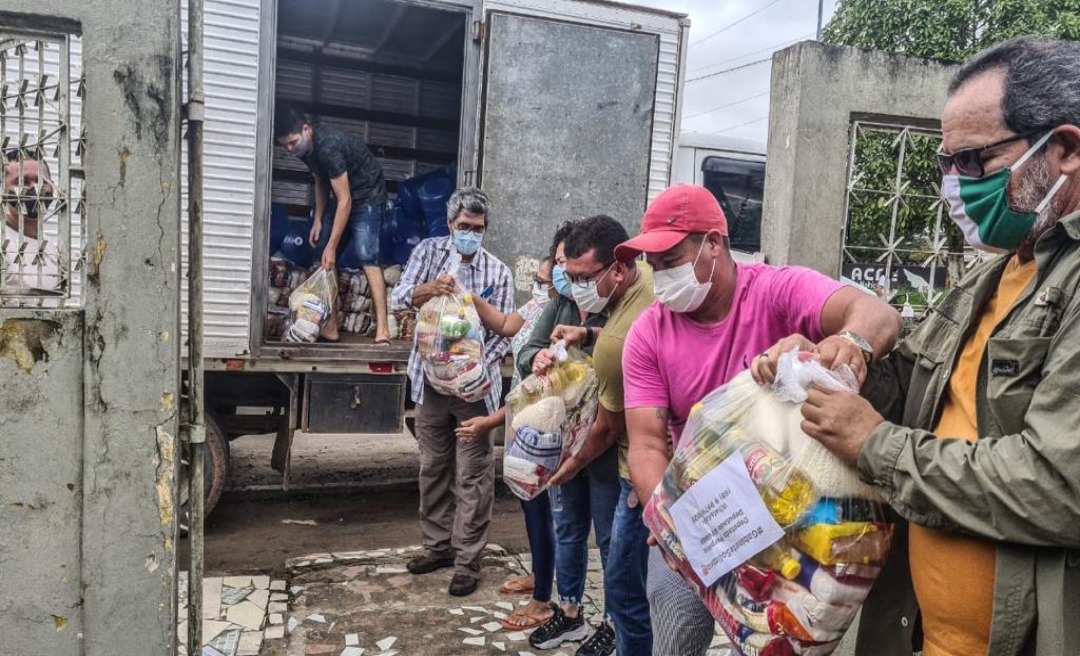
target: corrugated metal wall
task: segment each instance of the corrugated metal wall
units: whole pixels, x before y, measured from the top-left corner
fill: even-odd
[[[677,138],[678,112],[677,102],[679,90],[680,44],[681,32],[660,34],[657,83],[654,104],[652,149],[649,174],[649,201],[669,185],[672,179],[675,142]]]
[[[206,111],[204,142],[204,219],[205,345],[207,357],[229,357],[246,351],[249,343],[253,218],[255,175],[260,0],[205,0],[205,77]],[[186,328],[187,288],[187,224],[185,219],[182,242],[184,269],[182,288],[183,324]],[[186,217],[187,199],[186,187],[187,171],[185,146],[183,164],[184,193],[183,206]],[[185,10],[183,34],[187,34]]]

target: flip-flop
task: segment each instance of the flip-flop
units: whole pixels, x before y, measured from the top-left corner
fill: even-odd
[[[511,579],[505,582],[499,587],[498,592],[505,595],[527,594],[533,592],[535,586],[525,583],[530,577],[525,576]]]
[[[532,615],[525,611],[522,606],[512,612],[509,616],[500,622],[501,626],[507,631],[513,632],[520,631],[525,631],[539,627],[551,619],[551,615],[543,617]],[[524,624],[516,624],[509,621],[514,617],[527,619],[529,621]]]

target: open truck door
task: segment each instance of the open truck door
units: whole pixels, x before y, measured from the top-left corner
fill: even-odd
[[[650,172],[654,151],[654,130],[661,38],[658,34],[569,22],[542,16],[490,9],[486,12],[484,66],[478,153],[480,184],[494,201],[493,226],[485,245],[513,268],[519,293],[526,291],[538,261],[544,257],[556,227],[564,221],[605,213],[622,222],[632,234],[636,232],[650,192]],[[670,152],[662,152],[665,162],[670,162]]]

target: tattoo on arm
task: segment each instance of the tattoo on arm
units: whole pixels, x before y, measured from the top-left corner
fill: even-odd
[[[669,415],[669,410],[666,408],[656,408],[656,417],[661,421],[667,423]]]

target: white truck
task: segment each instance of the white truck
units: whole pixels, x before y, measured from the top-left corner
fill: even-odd
[[[759,140],[693,132],[682,132],[679,136],[673,181],[703,186],[710,190],[722,206],[729,224],[731,245],[735,259],[751,263],[763,261],[761,250],[761,226],[765,176],[766,142]]]
[[[275,104],[287,101],[321,123],[347,129],[361,136],[382,164],[392,198],[400,181],[434,168],[456,164],[458,185],[481,185],[494,201],[487,247],[511,267],[522,298],[559,222],[600,212],[616,216],[634,233],[647,201],[671,182],[689,24],[686,15],[598,0],[205,0],[204,283],[206,402],[209,418],[206,507],[211,508],[225,484],[229,439],[245,434],[276,433],[272,462],[288,487],[290,450],[295,433],[396,433],[403,430],[408,404],[405,364],[411,344],[402,340],[390,348],[374,346],[370,339],[350,336],[335,344],[293,345],[267,336],[271,203],[281,204],[294,216],[304,217],[311,200],[310,178],[303,165],[275,146],[271,131]]]

